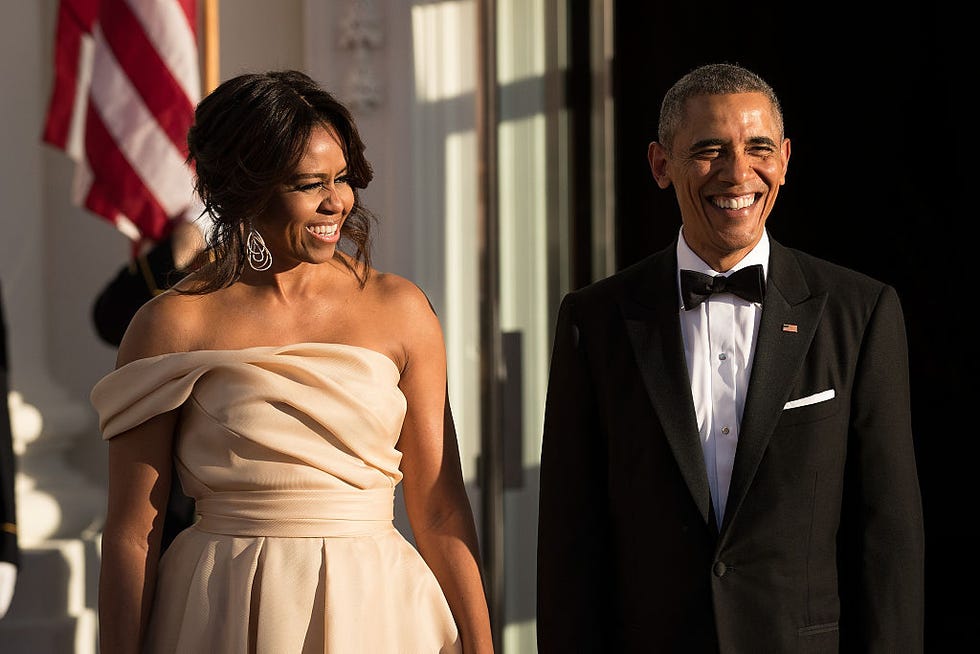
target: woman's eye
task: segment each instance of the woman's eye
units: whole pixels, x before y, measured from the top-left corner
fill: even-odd
[[[295,187],[297,191],[307,192],[322,191],[328,188],[328,183],[323,180],[306,184],[302,184]],[[335,186],[342,185],[350,185],[350,179],[347,175],[336,177],[331,184]]]

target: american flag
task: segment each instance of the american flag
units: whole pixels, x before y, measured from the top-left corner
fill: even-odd
[[[54,82],[42,141],[66,152],[77,163],[71,200],[110,222],[136,243],[159,240],[169,232],[176,218],[191,218],[198,206],[193,193],[192,171],[185,162],[187,153],[186,135],[201,93],[197,38],[197,0],[61,0],[58,11],[54,60]]]

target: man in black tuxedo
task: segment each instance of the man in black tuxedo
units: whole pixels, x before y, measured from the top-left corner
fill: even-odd
[[[538,643],[541,654],[576,652],[739,653],[921,652],[923,640],[923,525],[911,430],[907,345],[902,308],[892,286],[779,244],[764,229],[791,157],[779,101],[767,82],[740,66],[717,64],[696,68],[668,90],[661,108],[658,138],[647,151],[654,179],[660,188],[674,187],[683,223],[674,244],[610,277],[566,295],[559,310],[547,398],[541,464],[538,548]],[[815,199],[833,212],[836,177],[828,175],[827,193]],[[839,144],[846,164],[857,144]]]

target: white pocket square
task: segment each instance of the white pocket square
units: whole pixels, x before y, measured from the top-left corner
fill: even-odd
[[[830,389],[787,402],[784,406],[784,410],[793,409],[829,400],[835,397],[835,389]]]

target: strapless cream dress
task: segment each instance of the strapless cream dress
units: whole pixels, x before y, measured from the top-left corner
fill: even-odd
[[[406,409],[395,364],[381,353],[352,345],[316,344],[174,353],[133,361],[101,379],[90,394],[106,441],[154,416],[181,407],[174,452],[183,492],[196,499],[198,521],[176,537],[161,559],[146,647],[148,653],[267,654],[317,653],[356,654],[425,654],[462,651],[457,628],[440,585],[420,555],[393,525],[394,490],[402,478],[396,446]]]

